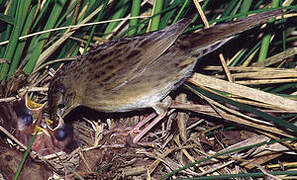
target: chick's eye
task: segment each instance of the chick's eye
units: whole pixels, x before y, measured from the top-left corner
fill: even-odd
[[[65,129],[63,128],[59,128],[58,130],[57,128],[56,135],[55,133],[57,140],[61,141],[65,140],[68,135]]]
[[[25,124],[26,125],[31,125],[33,121],[33,117],[30,115],[24,115],[21,117]]]

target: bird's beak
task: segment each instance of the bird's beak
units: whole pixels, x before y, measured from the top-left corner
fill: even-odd
[[[58,122],[59,120],[58,125],[55,129],[56,131],[56,129],[64,127],[64,122],[63,118],[59,115],[59,117],[58,115],[59,119]]]
[[[25,98],[25,106],[32,112],[33,118],[34,119],[41,119],[43,110],[46,103],[42,104],[37,103],[31,100],[30,99],[28,95],[28,93],[26,93]]]

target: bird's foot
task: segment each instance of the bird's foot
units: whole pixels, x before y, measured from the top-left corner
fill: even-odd
[[[172,102],[172,100],[170,96],[167,96],[163,101],[156,104],[153,107],[156,112],[157,113],[153,113],[149,116],[136,125],[136,128],[133,128],[139,130],[140,128],[152,119],[154,118],[154,120],[153,121],[149,123],[149,125],[144,128],[141,132],[136,135],[133,140],[133,143],[137,144],[144,135],[166,116],[169,108]],[[158,114],[158,115],[155,119],[154,117]]]
[[[115,128],[105,132],[104,134],[111,133],[113,133],[112,137],[113,136],[128,136],[133,137],[133,143],[138,145],[145,146],[153,146],[153,142],[140,142],[141,138],[142,138],[159,122],[167,115],[167,110],[171,104],[171,99],[168,95],[168,97],[163,100],[163,101],[159,103],[154,105],[153,107],[156,112],[151,113],[150,115],[146,117],[135,125],[134,127],[120,128]],[[141,128],[147,124],[148,123],[149,123],[147,126],[142,129]],[[150,120],[154,119],[153,120],[153,121]]]

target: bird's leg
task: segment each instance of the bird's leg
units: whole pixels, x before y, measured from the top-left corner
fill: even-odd
[[[149,116],[146,117],[135,125],[133,129],[134,130],[138,130],[142,127],[148,122],[154,118],[154,117],[158,115],[156,112],[151,113]]]
[[[152,113],[148,116],[141,120],[133,127],[134,126],[130,127],[127,127],[123,129],[124,128],[114,128],[108,131],[105,131],[104,134],[108,134],[112,132],[115,132],[118,133],[114,135],[118,136],[116,135],[121,135],[128,136],[130,134],[135,133],[135,134],[140,131],[140,128],[144,126],[147,122],[151,120],[156,116],[158,115],[156,114],[158,113],[154,112]]]
[[[154,113],[153,113],[141,121],[136,125],[132,131],[138,130],[143,126],[149,121],[156,116],[156,115],[157,112],[158,116],[155,119],[139,133],[134,137],[133,142],[133,143],[138,144],[141,138],[152,128],[161,120],[166,116],[168,108],[170,107],[172,100],[168,95],[163,101],[159,103],[154,106],[153,107],[156,113]]]

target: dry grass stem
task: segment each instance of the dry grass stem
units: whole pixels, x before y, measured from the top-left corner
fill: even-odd
[[[254,100],[274,106],[275,108],[282,109],[286,110],[290,112],[296,112],[297,106],[297,102],[289,99],[278,96],[255,89],[244,86],[238,84],[232,83],[222,80],[211,77],[197,73],[195,73],[190,80],[190,81],[203,86],[215,89],[226,92],[246,98],[250,99],[251,98]]]

